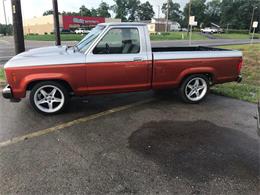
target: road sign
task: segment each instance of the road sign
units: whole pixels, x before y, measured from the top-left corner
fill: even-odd
[[[255,21],[253,23],[253,28],[257,28],[258,27],[258,23],[259,22]]]
[[[192,26],[197,26],[198,23],[195,21],[195,16],[190,16],[189,21],[189,25]]]
[[[251,42],[251,44],[253,44],[255,32],[257,27],[258,27],[258,22],[256,21],[254,21],[252,26],[254,30],[253,31]]]

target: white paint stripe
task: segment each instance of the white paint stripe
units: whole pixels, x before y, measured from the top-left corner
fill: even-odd
[[[148,103],[154,100],[153,98],[146,100],[131,104],[128,105],[115,108],[102,112],[96,114],[81,118],[68,122],[62,124],[46,129],[35,132],[25,135],[18,137],[13,138],[9,140],[2,142],[0,142],[0,148],[11,145],[30,139],[44,135],[61,130],[62,130],[69,127],[80,124],[84,122],[92,121],[92,120],[105,116],[118,112],[132,108],[143,104]]]

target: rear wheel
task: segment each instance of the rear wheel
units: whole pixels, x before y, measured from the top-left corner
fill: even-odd
[[[207,76],[200,74],[195,74],[197,75],[192,75],[186,78],[183,82],[179,90],[180,97],[181,97],[184,102],[189,103],[193,103],[193,104],[201,102],[206,96],[208,94],[209,88],[209,80]]]
[[[42,82],[35,85],[32,90],[30,96],[30,102],[33,107],[36,111],[41,113],[44,114],[56,114],[62,112],[66,107],[69,101],[69,95],[67,90],[64,86],[59,83],[51,81],[45,81],[47,82]]]

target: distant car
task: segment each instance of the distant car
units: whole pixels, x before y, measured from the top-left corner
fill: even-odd
[[[82,29],[79,29],[75,30],[75,33],[78,34],[87,34],[91,31],[83,29]]]
[[[75,33],[73,31],[65,29],[64,29],[60,32],[63,33]]]
[[[219,32],[218,29],[214,28],[207,27],[203,29],[201,29],[202,34],[203,33],[209,33],[213,34],[214,33],[218,33]]]
[[[184,32],[188,32],[188,29],[186,28],[182,28],[181,31]]]

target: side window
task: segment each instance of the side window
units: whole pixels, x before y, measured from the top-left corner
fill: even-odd
[[[94,54],[132,54],[139,53],[140,51],[140,41],[139,32],[137,28],[114,28],[109,31],[102,39],[97,45],[93,51]]]

